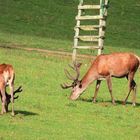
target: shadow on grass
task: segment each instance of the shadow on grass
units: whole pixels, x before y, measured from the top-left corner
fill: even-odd
[[[94,100],[90,99],[84,98],[80,98],[77,100],[87,102],[92,102]],[[112,101],[110,100],[104,101],[100,99],[101,100],[97,100],[96,103],[112,103]],[[119,100],[115,100],[116,105],[123,105],[123,101]],[[132,102],[127,101],[125,105],[132,105]],[[140,103],[136,103],[136,106],[140,106]],[[94,104],[94,103],[93,102],[93,104]]]
[[[26,111],[16,110],[15,112],[16,116],[17,114],[21,114],[25,116],[29,116],[30,115],[34,116],[35,115],[40,115],[37,113]]]
[[[119,100],[114,101],[117,103],[115,104],[118,104],[123,105],[123,101]],[[127,101],[126,104],[127,105],[132,105],[132,102]],[[140,106],[140,103],[136,103],[136,106]],[[108,102],[109,102],[109,101],[108,100]],[[110,100],[110,102],[111,102],[111,101]]]
[[[126,105],[132,105],[132,102],[127,101],[126,104],[124,105],[123,102],[122,100],[115,100],[116,105],[123,105],[125,106]],[[105,101],[103,102],[107,102],[110,103],[108,102],[112,103],[112,101],[108,100],[109,101]],[[136,103],[136,106],[140,106],[140,103]]]
[[[82,98],[77,99],[80,101],[88,102],[92,102],[92,99]],[[97,100],[97,102],[98,102],[98,101]]]

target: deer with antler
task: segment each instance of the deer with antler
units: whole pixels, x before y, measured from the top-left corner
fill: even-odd
[[[108,87],[111,97],[113,105],[115,102],[114,98],[112,94],[112,77],[121,78],[126,77],[128,81],[128,86],[129,88],[128,93],[123,103],[124,104],[126,104],[126,102],[129,96],[131,91],[133,91],[133,99],[132,101],[134,106],[135,106],[136,100],[136,83],[134,80],[134,76],[140,64],[140,58],[134,54],[132,53],[113,53],[108,55],[102,54],[100,55],[95,59],[90,67],[82,79],[83,80],[80,80],[78,79],[80,74],[80,68],[81,64],[74,64],[73,68],[72,66],[71,66],[76,72],[77,73],[76,77],[73,77],[66,69],[65,72],[66,76],[71,80],[73,80],[72,84],[69,85],[65,83],[66,84],[61,85],[61,86],[63,89],[72,88],[72,92],[70,96],[71,101],[72,100],[76,100],[91,83],[96,80],[97,81],[96,83],[95,94],[94,92],[93,102],[96,102],[96,99],[97,95],[102,79],[105,79],[107,82]]]
[[[6,86],[9,86],[10,90],[11,101],[12,105],[12,114],[14,117],[14,85],[15,73],[12,65],[8,64],[1,64],[0,67],[0,91],[2,103],[2,109],[1,114],[6,113],[6,109],[8,96],[6,100]]]

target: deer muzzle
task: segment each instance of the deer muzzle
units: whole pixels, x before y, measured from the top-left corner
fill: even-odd
[[[70,95],[69,99],[71,100],[75,100],[81,95],[79,94],[73,94],[71,95]]]

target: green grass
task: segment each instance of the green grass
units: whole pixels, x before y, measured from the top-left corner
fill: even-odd
[[[132,139],[136,140],[140,139],[140,95],[139,93],[140,89],[139,85],[140,81],[140,72],[137,73],[135,79],[138,85],[137,96],[137,107],[131,107],[131,97],[130,97],[126,106],[122,106],[121,102],[127,94],[127,79],[113,79],[113,94],[117,102],[116,106],[112,105],[109,93],[105,81],[103,82],[97,99],[98,101],[95,105],[91,101],[95,87],[95,83],[89,87],[81,97],[76,101],[67,100],[70,94],[70,90],[62,90],[60,84],[68,80],[65,77],[63,69],[66,68],[68,63],[71,63],[71,58],[65,58],[62,56],[57,57],[48,55],[44,53],[28,52],[20,50],[4,49],[1,46],[15,46],[47,49],[52,50],[67,51],[71,52],[72,50],[74,31],[73,29],[76,22],[74,19],[77,14],[77,8],[78,0],[18,0],[0,0],[0,64],[1,63],[9,63],[14,66],[16,73],[15,88],[21,85],[23,86],[23,92],[15,103],[16,116],[13,117],[8,113],[0,117],[0,140],[64,140],[95,140],[132,140]],[[140,56],[139,42],[140,30],[140,20],[139,16],[140,10],[140,0],[119,0],[115,1],[112,0],[108,12],[106,36],[104,53],[109,53],[119,51],[127,51],[136,53]],[[81,78],[84,74],[90,65],[90,60],[80,60],[84,63],[81,68]],[[86,53],[93,55],[97,52],[88,50]],[[86,0],[86,4],[91,4],[92,0]],[[85,53],[84,50],[78,53]],[[99,0],[95,0],[96,4]]]
[[[23,92],[20,96],[18,100],[15,101],[15,106],[16,116],[12,117],[10,113],[0,116],[0,139],[5,140],[29,140],[39,140],[54,139],[56,140],[63,139],[67,140],[72,139],[79,140],[94,139],[98,140],[113,139],[127,140],[136,139],[140,139],[140,133],[139,135],[140,127],[140,101],[139,86],[137,92],[137,103],[138,103],[136,107],[132,107],[131,102],[131,96],[128,101],[129,103],[125,106],[122,105],[121,102],[125,97],[127,93],[127,79],[113,79],[113,94],[117,102],[116,106],[112,106],[110,97],[105,81],[103,82],[97,99],[98,101],[95,105],[91,101],[95,87],[94,84],[90,86],[82,96],[77,101],[73,101],[67,100],[70,94],[70,90],[62,90],[59,84],[69,80],[67,80],[64,74],[63,69],[67,67],[67,64],[71,62],[71,59],[65,59],[62,57],[47,56],[46,54],[16,50],[0,48],[0,58],[1,62],[10,63],[14,66],[16,73],[15,88],[22,84],[23,88]],[[83,64],[81,68],[81,78],[91,63],[87,61],[83,61]],[[138,86],[140,82],[140,73],[137,73],[136,78],[135,78]],[[140,50],[136,52],[140,55]]]
[[[26,1],[20,0],[5,0],[0,2],[0,44],[13,45],[18,45],[26,47],[30,47],[50,49],[69,51],[72,50],[74,31],[73,29],[76,23],[75,18],[77,14],[77,10],[78,0],[73,0],[69,1],[63,0],[30,0]],[[119,0],[115,1],[111,0],[110,3],[110,7],[108,10],[108,14],[106,35],[105,46],[112,46],[116,48],[118,47],[125,48],[123,47],[130,48],[139,48],[140,24],[140,20],[139,16],[140,10],[140,0]],[[92,0],[86,0],[86,4],[94,3]],[[95,0],[95,3],[99,2],[98,0]]]

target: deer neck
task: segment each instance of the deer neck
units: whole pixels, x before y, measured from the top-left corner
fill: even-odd
[[[98,79],[98,75],[96,71],[96,69],[92,68],[89,69],[89,70],[82,79],[81,82],[82,88],[86,89],[90,83],[91,84],[94,80]]]

